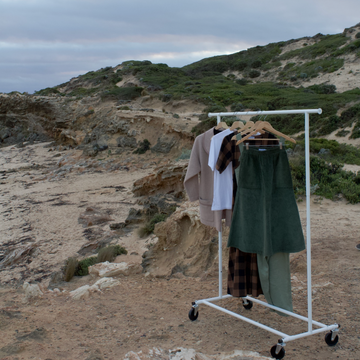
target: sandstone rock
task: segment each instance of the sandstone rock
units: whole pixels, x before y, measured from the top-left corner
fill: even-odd
[[[131,224],[137,224],[143,222],[143,217],[142,212],[140,209],[130,208],[127,219],[125,221],[125,226],[127,226]]]
[[[126,225],[126,223],[124,222],[120,222],[122,223],[113,223],[109,225],[110,229],[113,230],[123,229]]]
[[[144,207],[143,211],[146,215],[151,216],[157,213],[165,214],[169,215],[173,213],[179,204],[179,200],[172,195],[168,194],[162,195],[159,194],[154,196],[146,197],[139,202],[140,205],[141,203]]]
[[[31,244],[21,247],[19,247],[13,250],[3,258],[3,259],[0,263],[0,269],[14,264],[18,262],[22,259],[30,255],[37,246],[36,244]]]
[[[182,348],[182,347],[167,351],[160,348],[155,348],[155,347],[146,351],[143,350],[138,352],[131,351],[126,354],[124,360],[147,360],[151,359],[162,360],[258,360],[271,359],[268,357],[262,357],[259,353],[250,351],[236,350],[230,353],[219,353],[215,355],[206,355],[197,351],[193,349]]]
[[[114,286],[116,286],[120,284],[120,281],[112,278],[113,277],[104,277],[100,279],[94,284],[94,285],[98,287],[101,291],[102,290],[106,288],[110,288]]]
[[[169,153],[172,148],[175,144],[176,142],[174,138],[172,136],[171,138],[167,136],[163,135],[164,136],[159,137],[155,146],[154,145],[151,149],[152,152],[166,153],[165,154]]]
[[[107,261],[106,262],[100,263],[94,265],[89,267],[89,274],[93,277],[111,277],[126,273],[126,272],[129,268],[129,264],[125,262],[117,263],[111,263]]]
[[[135,196],[154,195],[159,193],[164,194],[171,192],[178,192],[184,190],[183,182],[186,174],[187,168],[187,162],[183,162],[178,164],[172,164],[156,168],[153,173],[138,180],[134,182],[132,190]]]
[[[127,148],[127,147],[131,148],[135,148],[137,147],[137,143],[136,138],[127,136],[121,136],[116,139],[117,145],[118,147]]]
[[[96,225],[111,221],[113,220],[106,212],[106,211],[98,209],[94,207],[88,207],[85,212],[81,213],[79,217],[79,223],[84,224],[82,225],[89,226]]]
[[[164,222],[156,223],[154,233],[158,237],[158,241],[149,251],[144,254],[144,259],[142,263],[144,271],[156,276],[165,277],[173,275],[177,273],[181,273],[187,276],[200,276],[210,269],[214,264],[217,252],[217,234],[216,230],[204,225],[200,221],[198,203],[185,202]]]
[[[101,292],[101,290],[115,286],[119,285],[120,283],[119,281],[114,279],[110,277],[104,277],[100,279],[97,282],[90,286],[91,285],[85,285],[78,288],[74,290],[69,293],[71,298],[74,300],[78,300],[84,298],[88,298],[92,292],[97,292],[95,291]]]
[[[81,287],[80,287],[77,289],[70,292],[70,297],[75,300],[78,300],[82,298],[85,298],[89,297],[90,286],[89,285],[85,285]]]
[[[23,288],[25,293],[24,294],[24,300],[27,301],[34,298],[41,297],[43,294],[38,284],[29,284],[28,282],[24,282]]]
[[[76,134],[74,131],[67,129],[63,129],[65,130],[62,130],[59,136],[60,140],[63,144],[67,144],[75,146],[78,145],[77,140]]]

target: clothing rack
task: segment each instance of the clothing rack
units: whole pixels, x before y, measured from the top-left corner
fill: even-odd
[[[189,313],[190,320],[195,321],[198,316],[198,307],[203,304],[228,314],[280,336],[279,342],[270,349],[271,356],[277,359],[282,359],[285,355],[285,351],[284,347],[287,342],[323,332],[329,331],[325,337],[325,342],[330,346],[334,346],[338,341],[338,331],[341,325],[337,324],[327,325],[313,320],[312,315],[312,294],[311,271],[311,239],[310,216],[310,156],[309,133],[309,114],[322,114],[322,109],[293,110],[263,111],[231,112],[209,113],[209,117],[217,117],[217,124],[221,123],[221,117],[236,116],[276,115],[293,114],[304,114],[305,128],[305,158],[306,180],[306,242],[307,264],[307,299],[308,303],[307,310],[307,317],[280,308],[259,300],[250,296],[243,297],[243,305],[245,309],[251,309],[253,302],[302,320],[308,323],[308,331],[293,335],[289,335],[258,322],[214,304],[213,302],[224,299],[230,298],[233,296],[228,294],[222,295],[222,231],[219,232],[218,241],[219,273],[219,293],[218,297],[198,300],[192,303],[192,307]],[[317,329],[312,328],[317,325]]]

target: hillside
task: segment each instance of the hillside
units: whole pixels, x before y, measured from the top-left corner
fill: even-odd
[[[38,91],[34,95],[14,93],[0,95],[0,301],[1,359],[72,359],[103,360],[107,359],[164,360],[267,359],[278,337],[209,308],[202,308],[198,321],[190,322],[187,315],[193,300],[216,295],[218,278],[217,231],[200,223],[198,202],[188,202],[183,182],[195,136],[214,125],[215,120],[207,117],[209,111],[237,111],[300,108],[322,108],[324,114],[311,116],[311,196],[313,299],[316,320],[330,324],[337,322],[341,324],[339,345],[329,348],[320,333],[310,342],[306,337],[286,346],[289,358],[323,360],[333,358],[359,359],[357,303],[360,292],[360,283],[355,281],[358,271],[358,253],[354,247],[358,243],[360,202],[360,89],[360,23],[336,35],[319,35],[253,48],[230,55],[208,58],[181,68],[174,68],[148,61],[129,61],[80,75],[63,84]],[[303,117],[267,117],[274,127],[296,138],[296,145],[286,144],[301,221],[305,233],[306,207],[304,199],[304,150]],[[238,299],[227,299],[222,303],[228,308],[290,334],[307,326],[256,306],[250,312],[244,309]],[[295,311],[306,316],[306,268],[305,253],[291,254],[292,291]],[[229,228],[223,230],[223,294],[226,290],[228,250],[226,244]],[[236,117],[227,119],[229,125]]]
[[[100,104],[111,103],[113,108],[135,110],[154,109],[179,115],[179,122],[189,116],[208,121],[206,115],[207,111],[228,110],[232,111],[285,109],[290,108],[323,108],[323,114],[312,119],[311,128],[313,137],[328,135],[335,131],[338,138],[357,139],[360,135],[358,120],[359,114],[360,90],[358,86],[360,75],[360,24],[335,35],[320,35],[259,46],[230,55],[218,56],[205,59],[181,68],[172,68],[164,64],[153,64],[149,61],[127,61],[114,67],[108,67],[79,76],[63,84],[38,91],[33,95],[3,94],[1,98],[0,117],[0,138],[1,144],[11,143],[11,128],[17,127],[10,121],[10,126],[4,125],[24,107],[18,106],[19,102],[35,103],[37,107],[42,106],[53,107],[52,114],[44,117],[46,122],[55,120],[54,124],[63,123],[62,128],[73,128],[71,125],[79,115],[75,108],[79,105],[84,109],[89,108],[91,112],[82,111],[87,116],[93,115]],[[274,119],[279,130],[294,134],[302,130],[302,119],[292,117],[291,124],[288,117]],[[195,115],[186,110],[185,103],[197,104]],[[182,101],[182,108],[173,108],[172,103]],[[23,110],[39,116],[36,109]],[[48,134],[59,140],[57,135],[45,129]],[[23,112],[22,122],[27,122]],[[68,113],[68,107],[72,109],[72,113]]]

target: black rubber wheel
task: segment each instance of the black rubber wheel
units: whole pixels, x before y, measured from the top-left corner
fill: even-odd
[[[247,304],[243,304],[243,306],[246,310],[250,310],[253,306],[253,302],[248,300],[248,303]]]
[[[277,355],[276,353],[276,349],[277,345],[275,345],[271,348],[270,352],[272,357],[276,359],[283,359],[285,356],[285,350],[282,346],[280,351]]]
[[[325,341],[328,346],[335,346],[338,342],[339,338],[337,334],[334,339],[335,340],[331,340],[331,338],[332,332],[330,332],[325,335]]]
[[[198,318],[199,312],[197,311],[195,315],[195,309],[193,308],[191,308],[188,315],[190,320],[193,321],[194,321]]]

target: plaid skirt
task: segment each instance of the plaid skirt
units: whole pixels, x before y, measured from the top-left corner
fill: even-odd
[[[245,253],[238,249],[230,246],[229,253],[228,282],[228,286],[227,293],[235,297],[244,297],[248,295],[255,297],[263,293],[260,282],[257,263],[257,254],[251,253]]]

